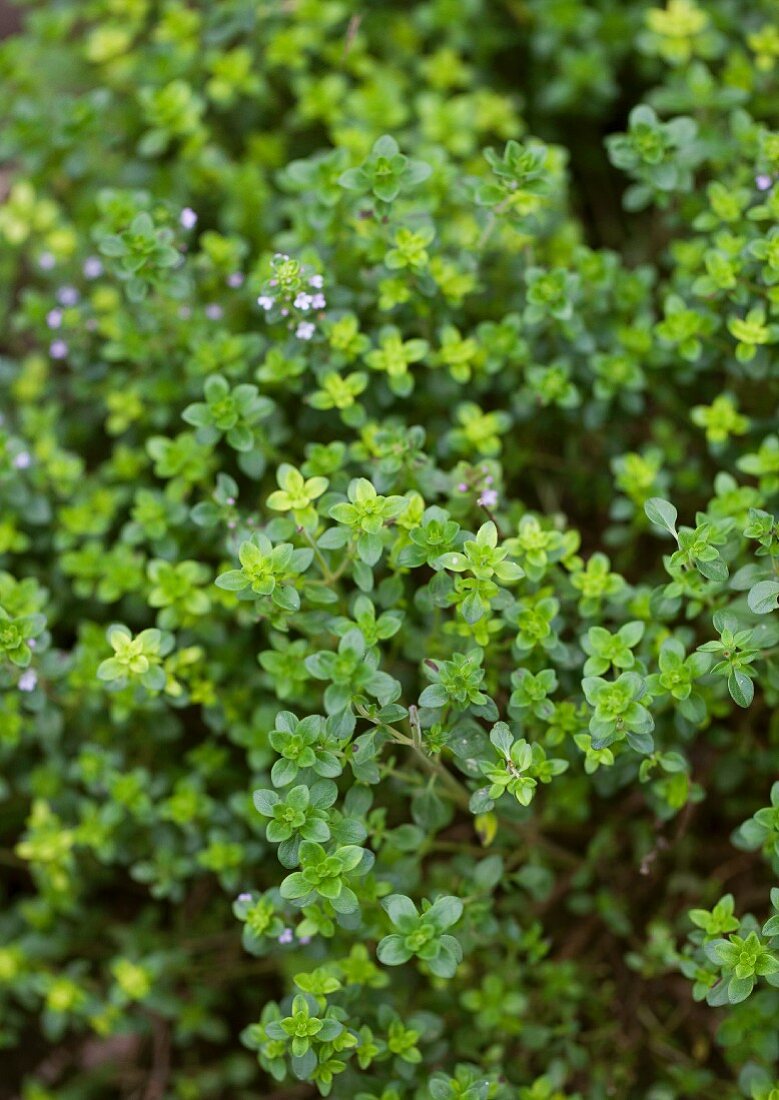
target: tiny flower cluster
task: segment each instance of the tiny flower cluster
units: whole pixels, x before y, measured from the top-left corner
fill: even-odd
[[[494,477],[491,473],[488,466],[484,465],[476,468],[469,476],[457,483],[457,492],[464,494],[477,492],[477,505],[483,508],[492,509],[499,504],[499,493],[494,487]]]
[[[316,332],[316,323],[305,315],[323,312],[327,304],[323,291],[324,281],[321,274],[313,273],[304,265],[282,253],[276,253],[271,262],[272,274],[256,301],[269,320],[288,319],[288,326],[299,340],[310,341]]]

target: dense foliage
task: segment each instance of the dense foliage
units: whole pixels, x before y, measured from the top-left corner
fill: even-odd
[[[779,33],[774,0],[629,0],[421,0],[353,8],[342,0],[45,0],[25,3],[26,30],[0,47],[0,290],[4,323],[0,444],[0,1095],[34,1100],[336,1097],[341,1100],[778,1099],[779,1094],[779,757],[779,523],[779,130]]]

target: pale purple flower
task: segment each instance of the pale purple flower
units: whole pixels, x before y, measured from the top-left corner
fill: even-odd
[[[484,507],[491,508],[498,504],[498,494],[496,490],[487,488],[482,492],[478,499],[478,504]]]
[[[78,291],[74,286],[67,285],[58,289],[56,295],[58,302],[62,305],[67,307],[76,305],[80,296]]]
[[[462,482],[457,485],[458,492],[468,492],[468,486],[466,482]]]
[[[94,279],[99,277],[103,272],[103,265],[100,259],[95,256],[90,256],[85,261],[83,265],[83,274],[88,279]]]
[[[237,901],[243,903],[251,902],[252,898],[251,893],[247,892],[243,892],[238,896]]]
[[[226,498],[226,503],[231,506],[235,504],[235,498],[231,496],[230,496]]]
[[[755,178],[755,185],[758,191],[765,191],[771,188],[773,181],[771,176],[766,174],[758,174]]]
[[[289,315],[289,309],[285,307],[286,308],[282,308],[280,312],[282,317],[285,317]]]
[[[309,285],[317,289],[321,289],[324,284],[324,280],[322,274],[314,274],[309,280]]]
[[[299,323],[296,329],[295,334],[299,339],[307,341],[311,339],[315,331],[315,325],[311,322],[304,321]]]
[[[178,314],[180,319],[184,320],[188,320],[191,316],[192,312],[191,307],[184,305],[179,308]]]
[[[307,945],[311,943],[312,937],[308,936],[301,936],[299,940],[301,945]]]
[[[218,320],[222,318],[223,314],[223,309],[218,303],[209,303],[205,308],[206,317],[212,320]]]
[[[271,296],[263,294],[258,297],[257,302],[260,307],[267,312],[272,309],[275,303],[275,299]]]
[[[17,684],[18,690],[25,692],[32,692],[37,685],[38,679],[37,673],[32,669],[26,669],[21,675]]]
[[[51,329],[57,329],[62,325],[63,313],[59,308],[54,308],[47,313],[46,320],[47,326]]]
[[[312,296],[304,292],[299,292],[294,301],[295,308],[305,311],[310,310],[313,301]]]
[[[326,306],[326,300],[324,294],[318,293],[311,297],[311,305],[313,309],[318,310],[324,309]]]
[[[41,254],[38,259],[38,264],[41,269],[47,271],[53,269],[56,263],[56,260],[54,256],[51,252],[46,251]]]
[[[15,456],[12,463],[15,469],[21,470],[29,468],[32,461],[30,453],[24,449]]]
[[[56,340],[51,343],[49,348],[50,356],[54,359],[63,359],[68,355],[69,349],[67,343],[63,340]]]
[[[227,279],[227,284],[232,288],[237,288],[241,287],[244,281],[244,275],[240,272],[232,272]]]
[[[292,928],[286,927],[278,937],[278,942],[281,944],[288,944],[292,942],[294,937]]]
[[[180,214],[179,220],[182,227],[187,230],[193,229],[197,223],[198,219],[197,213],[191,207],[185,207]]]

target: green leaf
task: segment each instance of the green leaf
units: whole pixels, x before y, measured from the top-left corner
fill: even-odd
[[[727,580],[729,573],[727,565],[720,557],[709,559],[696,558],[695,563],[696,567],[701,574],[708,579],[719,583],[723,583]]]
[[[490,734],[490,739],[493,745],[505,756],[509,756],[514,740],[513,736],[507,724],[503,722],[499,722],[493,728]]]
[[[230,591],[239,591],[244,589],[249,586],[250,580],[242,570],[231,570],[218,576],[215,581],[217,587]]]
[[[275,806],[281,801],[280,797],[276,791],[265,789],[259,789],[254,791],[253,796],[253,802],[255,807],[259,813],[267,817],[271,817]]]
[[[439,977],[446,978],[453,977],[462,958],[462,950],[458,941],[452,936],[441,936],[439,953],[434,958],[427,960],[427,964],[432,973]]]
[[[283,898],[290,900],[296,900],[307,896],[311,893],[312,888],[301,872],[295,872],[284,879],[281,884],[280,889],[280,893]]]
[[[664,529],[676,538],[676,523],[678,515],[677,509],[669,502],[659,497],[653,497],[645,502],[644,511],[651,523]]]
[[[448,694],[442,685],[438,684],[432,684],[424,689],[419,698],[419,704],[424,707],[436,708],[444,706],[448,701]]]
[[[400,965],[408,961],[411,957],[412,953],[405,943],[404,937],[399,934],[392,934],[383,938],[379,943],[377,949],[377,957],[384,965],[393,966]]]
[[[734,976],[729,981],[727,987],[727,995],[729,1003],[736,1004],[745,1000],[751,993],[754,987],[754,977],[739,978]]]
[[[463,913],[463,903],[459,898],[452,896],[444,896],[437,899],[431,907],[423,916],[423,920],[427,923],[432,923],[439,932],[457,923]]]
[[[300,606],[300,596],[296,589],[289,585],[276,585],[271,596],[273,603],[285,611],[292,612],[299,610]]]
[[[751,704],[754,696],[754,684],[748,675],[741,670],[737,669],[733,669],[729,675],[728,680],[728,690],[733,700],[741,707],[746,708]]]
[[[393,924],[403,932],[408,932],[416,926],[419,917],[418,910],[411,899],[403,895],[393,894],[382,900],[382,905]]]
[[[756,614],[763,615],[779,607],[779,580],[766,580],[756,584],[748,593],[747,602],[750,609]]]

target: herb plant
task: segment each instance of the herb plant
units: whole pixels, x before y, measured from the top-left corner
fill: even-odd
[[[773,1],[423,0],[355,7],[339,1],[23,0],[24,30],[0,45],[0,401],[0,1094],[26,1099],[266,1100],[662,1100],[779,1098],[779,419],[779,38]]]

